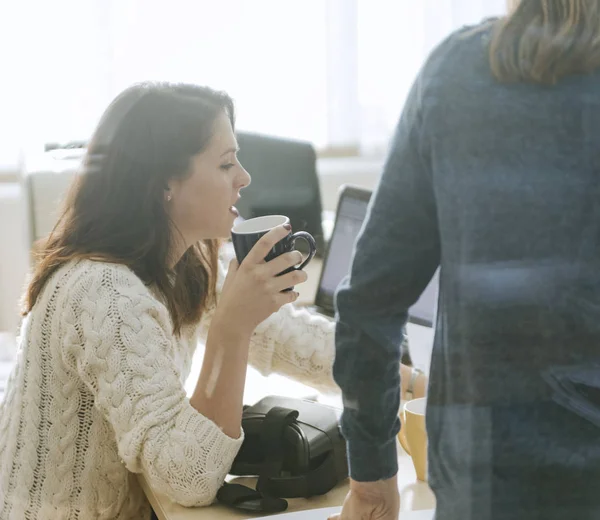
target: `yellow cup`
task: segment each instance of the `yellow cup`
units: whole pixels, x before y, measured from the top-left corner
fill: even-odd
[[[403,407],[400,415],[401,423],[401,429],[398,435],[399,441],[406,452],[411,456],[418,480],[427,481],[427,437],[425,423],[425,414],[427,402],[427,398],[420,398],[406,402]]]

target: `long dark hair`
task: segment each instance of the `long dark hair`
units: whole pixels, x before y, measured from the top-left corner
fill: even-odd
[[[490,61],[492,70],[497,79],[506,82],[531,82],[545,84],[554,84],[562,78],[569,75],[590,73],[600,67],[600,40],[597,35],[600,30],[600,2],[596,0],[523,0],[515,2],[514,8],[510,14],[496,23],[495,31],[490,47]]]
[[[212,136],[214,120],[225,111],[234,127],[234,107],[230,96],[205,87],[183,84],[149,83],[129,87],[115,99],[104,113],[90,143],[81,171],[71,187],[58,222],[48,238],[43,241],[37,255],[39,259],[25,297],[24,315],[30,312],[48,279],[60,266],[74,259],[87,258],[126,265],[148,285],[154,285],[164,297],[172,319],[175,334],[179,334],[183,325],[197,322],[206,306],[214,302],[219,244],[217,240],[202,241],[189,248],[172,271],[169,267],[169,255],[176,230],[165,208],[165,190],[170,179],[187,176],[191,158],[206,147]]]

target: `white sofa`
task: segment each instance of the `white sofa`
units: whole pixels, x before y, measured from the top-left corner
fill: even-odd
[[[5,346],[9,341],[7,336],[15,334],[19,321],[19,312],[18,303],[25,279],[29,264],[28,245],[28,217],[25,191],[20,180],[25,167],[18,150],[14,149],[14,153],[9,153],[5,149],[0,157],[0,358],[4,356]]]
[[[65,195],[79,168],[83,154],[83,150],[68,150],[66,155],[60,151],[45,154],[35,160],[28,163],[24,178],[24,184],[28,199],[29,223],[29,234],[30,244],[48,235],[56,222],[61,205]]]
[[[58,158],[47,153],[24,164],[16,162],[12,165],[3,165],[4,172],[10,167],[14,172],[14,181],[0,183],[0,333],[16,334],[19,323],[19,302],[30,267],[30,252],[32,243],[50,232],[56,220],[60,203],[74,176],[80,161],[80,158]]]

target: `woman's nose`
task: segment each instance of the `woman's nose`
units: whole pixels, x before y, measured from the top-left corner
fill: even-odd
[[[251,184],[251,177],[249,173],[245,170],[243,166],[241,166],[241,173],[239,177],[239,181],[240,189],[246,187]]]

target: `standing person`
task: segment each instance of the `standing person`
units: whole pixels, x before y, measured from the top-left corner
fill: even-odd
[[[408,311],[441,265],[440,295],[428,399],[429,481],[436,496],[438,520],[600,519],[600,419],[598,389],[600,378],[600,5],[597,0],[522,0],[506,17],[455,32],[432,53],[416,81],[399,123],[377,193],[357,245],[350,276],[337,293],[338,316],[334,376],[344,395],[343,431],[348,441],[351,485],[341,519],[397,519],[398,512],[396,434],[398,430],[399,346]],[[577,386],[589,396],[577,402],[577,392],[564,393]]]

